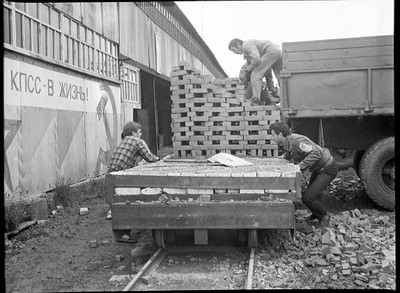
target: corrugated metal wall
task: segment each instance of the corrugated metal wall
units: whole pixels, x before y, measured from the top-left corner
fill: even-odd
[[[120,2],[120,18],[121,22],[120,31],[120,52],[121,54],[134,60],[151,69],[156,70],[155,56],[156,56],[155,36],[155,32],[160,34],[161,41],[162,59],[161,74],[169,77],[172,67],[177,65],[179,61],[183,61],[180,52],[183,49],[187,62],[199,69],[203,67],[201,62],[185,48],[179,49],[181,45],[161,28],[154,23],[138,6],[130,2]],[[211,74],[209,70],[205,68],[204,74]]]
[[[171,68],[184,59],[180,51],[183,49],[183,53],[186,57],[186,61],[197,68],[203,70],[202,74],[212,74],[203,64],[203,63],[185,48],[179,50],[180,44],[147,16],[143,10],[133,2],[90,2],[68,3],[60,3],[54,2],[56,8],[80,21],[85,25],[119,44],[121,54],[151,69],[156,70],[155,32],[160,33],[162,62],[160,74],[170,77]],[[119,19],[119,23],[114,20]]]
[[[121,105],[120,86],[114,76],[109,78],[95,77],[95,72],[90,75],[83,74],[78,71],[66,69],[70,64],[58,65],[44,62],[29,52],[25,54],[15,53],[12,47],[4,54],[4,100],[5,174],[4,179],[5,193],[15,196],[34,194],[54,188],[58,178],[62,177],[75,182],[104,173],[112,152],[120,140],[121,124]],[[199,69],[204,69],[203,74],[211,74],[198,59],[152,20],[133,2],[87,2],[59,3],[55,2],[47,4],[72,17],[78,22],[119,44],[119,53],[169,78],[172,67],[177,65],[179,61],[185,60]],[[6,30],[11,28],[9,18],[4,23]],[[82,100],[82,93],[73,97],[73,91],[81,91],[85,94]],[[155,46],[157,33],[159,46]],[[65,23],[65,19],[60,19],[60,23]],[[161,57],[157,58],[156,49]],[[26,84],[19,84],[22,79]]]
[[[4,114],[5,153],[5,193],[15,196],[39,193],[54,188],[58,178],[65,178],[75,182],[104,173],[110,157],[117,143],[117,139],[121,131],[120,122],[120,90],[119,85],[84,75],[13,53],[6,52],[4,60],[4,102],[5,110]]]

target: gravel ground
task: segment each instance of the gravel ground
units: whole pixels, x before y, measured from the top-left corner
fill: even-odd
[[[343,288],[395,289],[396,280],[395,267],[395,212],[389,212],[381,209],[365,196],[353,169],[340,171],[337,177],[323,195],[323,201],[333,215],[330,229],[316,230],[302,220],[309,212],[301,205],[296,212],[297,228],[293,241],[287,230],[271,230],[262,233],[260,246],[256,252],[253,289],[280,288],[345,289]],[[103,182],[99,180],[78,188],[70,189],[70,195],[73,203],[61,209],[47,221],[31,226],[9,240],[5,240],[5,283],[4,292],[40,292],[121,291],[130,279],[110,281],[114,275],[135,275],[156,249],[153,243],[150,231],[144,231],[138,234],[138,243],[112,243],[111,221],[106,220],[108,205],[104,200],[104,191]],[[79,211],[80,207],[87,207],[89,211],[88,215],[80,216]],[[141,253],[137,255],[131,253],[136,248],[141,248]]]

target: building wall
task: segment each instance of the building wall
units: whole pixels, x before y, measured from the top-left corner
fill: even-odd
[[[120,54],[132,59],[151,69],[169,77],[173,66],[177,66],[179,61],[185,61],[197,67],[201,68],[201,62],[196,58],[185,48],[160,27],[153,22],[135,3],[129,2],[120,2],[120,18],[121,22],[120,33]],[[155,42],[156,34],[160,35],[160,46],[162,59],[156,60],[156,44]],[[204,74],[212,74],[206,68]],[[157,70],[157,61],[161,63],[159,66],[160,70]]]
[[[4,65],[4,94],[5,170],[5,193],[15,197],[38,193],[55,188],[58,179],[65,178],[75,182],[97,176],[105,172],[108,161],[117,142],[117,137],[121,130],[119,123],[120,119],[120,85],[85,75],[27,57],[23,57],[19,54],[6,51],[3,59]]]
[[[125,88],[120,73],[121,56],[125,56],[168,80],[172,67],[177,65],[179,61],[186,61],[198,68],[203,69],[203,74],[211,74],[196,57],[173,36],[158,25],[134,2],[27,3],[3,1],[4,63],[4,100],[5,171],[4,178],[5,194],[12,198],[23,197],[53,189],[60,178],[69,179],[72,183],[100,175],[104,173],[113,150],[120,141],[120,135],[123,122]],[[138,88],[138,97],[141,86],[139,78],[131,81],[131,89]],[[150,119],[155,113],[147,113],[146,119]]]

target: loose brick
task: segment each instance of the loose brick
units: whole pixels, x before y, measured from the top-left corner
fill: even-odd
[[[353,214],[354,215],[357,217],[360,217],[362,213],[357,209],[355,209],[351,211]]]
[[[264,189],[240,189],[239,193],[244,194],[263,194],[265,193]]]
[[[344,263],[342,266],[343,271],[344,270],[346,270],[350,269],[350,265],[348,263]]]
[[[141,194],[144,195],[158,195],[162,194],[162,188],[156,188],[146,187],[148,188],[144,188],[141,190]]]
[[[187,194],[197,195],[206,194],[213,194],[214,190],[215,189],[211,189],[195,188],[188,188],[187,190]]]
[[[122,254],[119,254],[115,255],[115,257],[116,261],[121,262],[124,260],[124,256]]]
[[[140,195],[141,189],[142,188],[138,188],[122,187],[116,187],[115,190],[114,189],[116,195]]]
[[[363,252],[362,250],[357,250],[356,253],[357,264],[360,265],[362,265],[364,263],[364,259]]]
[[[113,275],[109,280],[109,282],[115,282],[122,283],[120,282],[130,281],[132,277],[132,275]]]
[[[319,266],[326,266],[327,264],[326,260],[322,259],[317,259],[316,264]]]
[[[362,266],[361,267],[361,272],[365,273],[369,273],[382,267],[378,264],[368,263]]]
[[[330,249],[330,253],[332,253],[334,255],[341,255],[342,253],[340,247],[336,246],[335,247],[331,247]]]
[[[150,276],[141,276],[141,278],[140,279],[143,284],[148,285],[149,283]]]
[[[321,239],[322,243],[322,244],[326,244],[330,246],[333,246],[334,244],[334,234],[330,231],[328,231],[323,234]]]
[[[365,283],[357,279],[353,282],[358,286],[363,286],[364,284]]]
[[[330,247],[325,245],[323,245],[321,251],[322,256],[325,256],[330,253]]]
[[[369,280],[370,279],[366,277],[366,276],[358,274],[355,274],[355,278],[365,283],[367,283]]]
[[[347,276],[351,274],[351,270],[349,269],[345,269],[347,270],[342,270],[342,274],[343,276]]]
[[[167,194],[185,194],[187,193],[187,189],[185,188],[163,188],[163,192]]]
[[[350,258],[350,263],[353,265],[358,265],[357,259],[353,257]]]
[[[382,261],[381,267],[383,272],[388,273],[392,271],[391,265],[390,264],[388,260],[385,259],[383,260]]]

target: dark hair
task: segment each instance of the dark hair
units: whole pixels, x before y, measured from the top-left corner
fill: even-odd
[[[238,43],[242,45],[243,43],[243,41],[241,39],[235,38],[231,40],[229,44],[228,49],[230,49],[232,47],[236,47],[237,42]]]
[[[132,135],[132,132],[136,132],[140,129],[142,128],[141,124],[137,122],[131,121],[124,125],[123,132],[122,130],[121,137],[122,139],[128,136]]]
[[[269,128],[271,132],[272,130],[276,133],[275,134],[279,135],[281,132],[283,136],[286,137],[291,134],[291,131],[289,127],[285,122],[281,121],[279,122],[278,122],[270,124]]]

